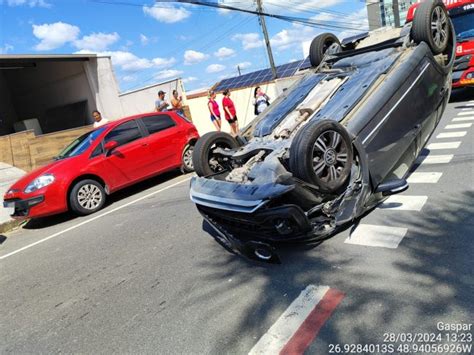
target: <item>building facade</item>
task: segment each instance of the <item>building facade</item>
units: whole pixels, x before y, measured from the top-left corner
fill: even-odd
[[[366,4],[370,30],[374,30],[381,27],[390,26],[394,27],[403,26],[405,23],[407,12],[409,8],[417,0],[366,0]]]

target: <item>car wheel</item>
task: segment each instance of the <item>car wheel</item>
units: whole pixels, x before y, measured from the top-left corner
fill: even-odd
[[[183,173],[189,173],[193,171],[194,171],[193,158],[194,145],[188,144],[184,149],[182,155],[182,169]]]
[[[82,180],[75,184],[70,193],[69,200],[71,209],[76,213],[82,215],[87,215],[95,212],[101,209],[105,202],[106,196],[105,191],[103,187],[100,183],[95,180],[90,179]]]
[[[322,193],[336,194],[345,186],[350,175],[353,158],[353,152],[350,136],[342,125],[334,121],[325,120],[308,125],[298,132],[290,148],[290,170],[297,177],[309,183],[316,185]]]
[[[341,46],[339,41],[337,37],[331,33],[324,33],[315,37],[311,43],[309,52],[310,62],[313,67],[317,67],[323,60],[326,53],[334,54],[341,51]]]
[[[224,170],[225,168],[220,160],[213,155],[213,151],[217,148],[230,149],[236,149],[239,145],[235,139],[230,135],[224,132],[209,132],[202,136],[197,142],[194,148],[193,159],[194,170],[198,176],[205,176],[214,174]]]
[[[443,52],[447,49],[451,28],[450,23],[446,9],[442,0],[435,0],[433,1],[425,1],[420,4],[415,13],[411,31],[412,39],[418,44],[422,42],[426,42],[435,55]]]

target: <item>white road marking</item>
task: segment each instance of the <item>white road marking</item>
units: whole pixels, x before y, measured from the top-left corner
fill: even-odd
[[[357,226],[355,229],[345,241],[345,243],[350,244],[360,245],[374,247],[381,247],[393,249],[397,248],[399,244],[407,233],[407,228],[394,227],[375,225],[363,224]]]
[[[318,286],[311,285],[301,292],[301,293],[291,304],[272,326],[260,339],[250,351],[249,355],[266,354],[278,354],[288,342],[292,336],[298,329],[314,308],[321,300],[329,289],[329,286]]]
[[[426,156],[419,156],[417,160],[418,165],[419,164],[444,164],[448,163],[453,159],[453,155],[430,155]]]
[[[465,131],[457,131],[455,132],[451,132],[441,133],[436,136],[437,139],[448,138],[455,138],[462,137],[466,136],[467,132]]]
[[[455,118],[452,120],[453,122],[468,121],[474,121],[474,116],[468,116],[464,117],[459,117]]]
[[[440,172],[414,172],[408,177],[407,181],[409,184],[420,183],[437,183],[443,174]]]
[[[163,188],[148,194],[125,204],[117,207],[111,210],[98,215],[75,225],[53,234],[40,240],[9,253],[4,255],[0,256],[0,261],[14,255],[25,250],[59,236],[65,233],[78,228],[108,215],[150,197],[167,190],[191,179],[191,177],[186,178]]]
[[[382,209],[396,210],[415,211],[420,211],[426,202],[427,202],[428,198],[427,196],[421,196],[399,195],[392,195],[377,208]]]
[[[427,149],[432,150],[451,149],[458,149],[461,143],[460,141],[454,141],[456,142],[437,143],[432,143],[427,146]]]
[[[458,112],[457,115],[459,116],[463,116],[470,115],[473,113],[471,112],[463,111],[465,112]]]
[[[465,123],[461,124],[451,124],[446,126],[445,129],[453,129],[470,128],[472,125],[472,123]]]

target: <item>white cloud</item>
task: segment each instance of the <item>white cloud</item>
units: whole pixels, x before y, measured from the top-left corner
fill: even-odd
[[[245,50],[262,47],[264,43],[261,39],[259,34],[257,33],[249,33],[241,34],[243,33],[238,33],[231,38],[234,40],[242,41],[241,42],[242,45]]]
[[[183,71],[173,69],[169,69],[167,70],[163,70],[159,72],[155,75],[155,79],[159,80],[172,78],[176,78],[180,76],[183,72]]]
[[[302,26],[294,25],[291,27],[283,30],[279,32],[270,39],[271,47],[276,51],[287,50],[291,48],[301,48],[302,43],[312,40],[322,30],[317,30],[313,28]]]
[[[52,50],[60,47],[69,42],[75,41],[79,35],[80,31],[79,27],[65,23],[61,22],[51,23],[53,24],[32,25],[33,29],[33,35],[41,41],[35,47],[36,50],[43,51]]]
[[[85,49],[93,51],[105,51],[111,45],[117,42],[120,38],[117,32],[111,33],[104,33],[98,32],[100,33],[94,33],[88,36],[84,36],[80,39],[74,41],[74,45],[79,49]]]
[[[161,67],[163,68],[171,66],[176,63],[176,59],[174,57],[168,58],[161,58],[157,57],[152,60],[153,64],[157,67]]]
[[[143,6],[143,12],[147,15],[155,19],[160,22],[169,23],[175,23],[183,20],[187,18],[192,14],[184,7],[176,7],[170,4],[160,3],[152,6]]]
[[[136,81],[137,78],[135,76],[129,75],[125,75],[127,76],[123,76],[122,79],[123,82],[132,82]]]
[[[241,69],[249,69],[247,68],[251,67],[252,63],[247,61],[243,62],[236,65]]]
[[[214,54],[215,56],[220,59],[223,59],[231,57],[235,55],[235,51],[233,49],[225,47],[220,47]]]
[[[2,1],[0,0],[0,5],[4,3],[4,2],[9,6],[19,6],[26,5],[30,7],[39,7],[48,8],[52,5],[48,3],[44,0],[6,0]]]
[[[11,45],[7,43],[4,43],[6,44],[2,47],[0,47],[0,54],[6,54],[15,48]]]
[[[359,30],[346,30],[337,34],[340,40],[354,35],[363,32],[368,31],[369,27],[368,19],[367,15],[367,11],[364,7],[344,19],[344,22],[350,23],[352,27],[359,28]]]
[[[99,56],[110,56],[112,61],[113,65],[118,67],[122,70],[127,71],[137,71],[152,68],[165,68],[173,65],[176,61],[174,57],[168,58],[155,58],[153,59],[141,58],[132,53],[128,51],[94,51],[86,49],[82,49],[84,50],[77,51],[76,54],[96,54]]]
[[[182,83],[188,83],[198,80],[198,78],[196,77],[191,76],[186,78],[185,77],[182,81],[184,82]]]
[[[146,35],[142,34],[140,34],[140,41],[142,45],[147,45],[149,43],[149,39]]]
[[[222,71],[226,69],[227,68],[223,65],[219,64],[211,64],[206,68],[206,72],[209,73],[217,73]]]
[[[190,65],[199,63],[207,59],[208,59],[209,56],[201,52],[196,51],[192,50],[186,50],[184,54],[184,64],[186,65]]]

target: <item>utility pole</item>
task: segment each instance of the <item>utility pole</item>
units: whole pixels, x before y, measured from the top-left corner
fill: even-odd
[[[397,0],[393,0],[392,5],[393,10],[394,22],[395,27],[400,27],[400,18],[399,5],[399,1]]]
[[[272,69],[273,79],[277,79],[277,74],[275,65],[269,39],[264,16],[262,14],[263,11],[262,6],[262,0],[256,0],[257,4],[257,10],[259,18],[259,22],[262,28],[268,55],[271,68]]]
[[[239,65],[237,65],[237,69],[239,74],[240,77],[241,75],[241,70]]]

